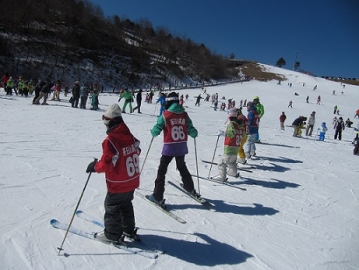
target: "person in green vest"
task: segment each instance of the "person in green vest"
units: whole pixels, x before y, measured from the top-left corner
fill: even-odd
[[[258,113],[259,118],[259,122],[264,114],[264,106],[261,104],[258,96],[255,96],[253,99],[253,103],[254,103]],[[259,123],[258,126],[258,131],[255,137],[255,142],[260,143],[259,132]]]
[[[127,91],[123,89],[121,89],[120,92],[120,94],[118,102],[122,101],[120,100],[122,99],[126,100],[125,101],[122,108],[122,113],[126,113],[125,108],[126,110],[127,105],[129,105],[130,111],[131,114],[132,112],[132,105],[133,97],[131,93],[132,92]]]

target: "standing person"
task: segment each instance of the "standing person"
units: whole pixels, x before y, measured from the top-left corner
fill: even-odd
[[[94,89],[93,91],[92,89],[91,103],[92,107],[91,110],[97,110],[99,107],[98,108],[99,102],[98,98],[99,92],[100,91]]]
[[[107,130],[106,129],[107,136],[102,143],[103,154],[100,160],[91,162],[88,166],[86,172],[90,172],[105,173],[107,192],[104,203],[105,210],[104,219],[104,224],[105,228],[103,232],[96,233],[94,237],[102,241],[120,243],[125,235],[137,241],[140,241],[135,224],[135,219],[132,201],[134,197],[134,190],[139,187],[140,176],[139,157],[141,151],[139,147],[140,142],[132,134],[127,126],[124,122],[121,114],[121,110],[118,104],[112,104],[102,117]]]
[[[66,83],[64,91],[64,93],[65,96],[66,98],[69,91],[69,87]]]
[[[246,142],[248,137],[246,133],[246,128],[248,120],[243,114],[242,111],[242,107],[241,107],[237,109],[238,114],[237,119],[237,123],[244,128],[243,129],[242,137],[238,151],[238,155],[237,162],[242,164],[246,164],[247,162],[245,153],[244,148],[244,146]]]
[[[334,107],[334,114],[336,114],[338,109],[338,106],[336,104]]]
[[[284,113],[283,111],[279,118],[280,124],[280,129],[283,130],[285,129],[285,127],[284,123],[286,119],[285,111]]]
[[[127,105],[129,105],[130,111],[131,114],[132,112],[132,106],[133,98],[131,92],[127,91],[128,90],[121,89],[120,92],[120,96],[118,102],[122,101],[120,100],[122,99],[126,100],[125,101],[122,108],[122,113],[126,113],[125,108],[126,110]]]
[[[312,134],[313,129],[315,122],[315,116],[316,112],[314,111],[313,111],[308,119],[308,121],[306,129],[306,136],[311,136]]]
[[[317,99],[317,103],[315,104],[320,105],[321,101],[321,99],[320,94]]]
[[[31,103],[36,104],[37,104],[38,106],[39,102],[35,101],[39,98],[40,92],[42,88],[45,84],[45,82],[39,79],[34,89],[35,95],[33,99],[33,102]]]
[[[15,83],[12,77],[10,76],[8,80],[7,79],[6,90],[6,95],[12,95],[12,89],[14,88],[15,84]]]
[[[306,101],[306,103],[309,103],[309,96],[307,96]]]
[[[56,80],[58,81],[56,82],[54,90],[52,99],[50,100],[55,100],[60,101],[61,84],[60,80]]]
[[[160,93],[160,95],[156,102],[157,103],[155,104],[160,103],[160,109],[159,116],[161,116],[166,109],[166,97],[164,93]]]
[[[141,114],[140,107],[141,109],[142,97],[142,91],[143,93],[142,89],[139,89],[138,93],[136,94],[136,98],[137,106],[133,108],[133,113],[137,108],[138,112],[139,113]]]
[[[358,117],[359,119],[359,108],[357,111],[356,109],[356,114],[355,114],[354,118]]]
[[[247,141],[244,147],[245,149],[246,158],[248,159],[253,158],[255,159],[256,155],[256,149],[255,142],[258,131],[259,117],[257,110],[254,103],[252,102],[248,102],[247,105],[247,109],[248,113],[247,118],[248,119],[246,132],[248,136],[248,137]]]
[[[224,143],[224,154],[222,159],[218,165],[219,174],[213,177],[214,180],[221,182],[225,182],[227,179],[227,174],[230,176],[237,177],[239,176],[237,172],[237,164],[236,164],[238,152],[240,147],[241,141],[245,132],[245,128],[242,124],[241,119],[238,119],[238,113],[236,108],[232,108],[229,113],[229,122],[226,129]],[[226,171],[228,166],[228,172]]]
[[[300,130],[302,126],[304,121],[305,121],[305,117],[301,116],[298,117],[298,118],[293,121],[292,125],[294,129],[293,133],[293,137],[298,137],[300,134]]]
[[[152,136],[154,137],[158,136],[163,129],[164,141],[160,162],[155,182],[155,186],[152,194],[146,197],[153,202],[158,204],[162,207],[165,207],[164,203],[165,179],[168,166],[174,157],[176,161],[176,166],[180,174],[184,189],[193,195],[199,197],[200,195],[196,193],[192,177],[186,166],[185,159],[185,155],[188,154],[188,149],[187,145],[188,135],[195,139],[198,135],[198,131],[193,125],[192,121],[182,106],[179,105],[179,98],[177,93],[171,92],[166,99],[166,110],[162,115],[158,117],[157,122],[154,126],[151,131]]]
[[[82,109],[86,109],[86,104],[88,97],[88,95],[90,90],[87,83],[85,83],[82,87],[81,85],[80,92],[80,108]]]
[[[218,95],[219,94],[215,95],[214,100],[214,110],[217,111],[218,105]]]
[[[199,94],[196,99],[195,106],[200,106],[200,101],[202,97],[201,98],[201,94]]]
[[[253,102],[257,110],[258,116],[257,134],[256,134],[255,138],[255,142],[260,142],[259,133],[259,123],[264,114],[264,106],[261,104],[258,96],[256,96],[253,98]]]
[[[5,73],[2,77],[3,88],[6,93],[7,82],[9,79],[10,78],[8,73]]]
[[[292,104],[293,103],[291,99],[289,102],[288,108],[293,108],[292,105]]]
[[[75,82],[72,89],[72,103],[71,101],[72,107],[77,108],[78,108],[78,106],[80,95],[80,85],[79,81],[75,81]]]
[[[325,135],[327,130],[328,130],[326,126],[326,124],[324,121],[321,126],[321,128],[318,128],[319,133],[318,138],[319,141],[324,141],[325,139]]]
[[[334,126],[335,132],[334,139],[336,139],[338,138],[340,141],[342,137],[342,132],[345,128],[345,125],[342,117],[339,117],[339,118],[336,122]]]

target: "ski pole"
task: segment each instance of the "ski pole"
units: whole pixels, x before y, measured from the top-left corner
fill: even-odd
[[[217,137],[217,139],[214,151],[213,156],[210,167],[209,171],[208,178],[210,178],[210,175],[214,160],[215,156],[216,150],[220,136],[219,134]]]
[[[198,190],[198,194],[200,194],[200,190],[199,179],[198,162],[197,154],[196,139],[195,137],[194,140],[195,153],[196,165],[197,176]]]
[[[65,240],[68,234],[70,228],[74,219],[76,212],[78,209],[80,203],[82,199],[83,195],[88,183],[92,173],[90,172],[88,176],[87,180],[81,194],[75,209],[70,222],[67,229],[63,240],[60,247],[57,248],[59,251],[58,255],[60,255],[60,252],[64,249],[61,247],[63,247]],[[94,160],[97,161],[96,157]]]
[[[154,137],[152,137],[150,144],[148,149],[144,160],[141,168],[140,173],[141,174],[145,164],[147,157],[151,147],[152,143],[154,139]]]

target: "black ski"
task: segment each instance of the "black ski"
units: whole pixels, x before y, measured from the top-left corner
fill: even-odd
[[[174,183],[170,181],[167,182],[170,184],[190,197],[195,200],[199,203],[206,207],[208,210],[215,211],[214,207],[215,206],[207,201],[207,200],[200,196],[200,197],[193,196],[193,195],[188,192],[183,188],[183,184],[181,182],[180,186],[182,187],[180,187]]]
[[[167,209],[162,207],[155,203],[149,200],[146,196],[141,193],[136,191],[135,194],[137,195],[146,201],[150,203],[155,206],[155,207],[163,212],[177,221],[185,225],[186,221],[175,214],[171,211]]]

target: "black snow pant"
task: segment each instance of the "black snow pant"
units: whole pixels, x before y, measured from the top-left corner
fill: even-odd
[[[140,112],[141,114],[140,110],[141,105],[141,101],[137,101],[137,106],[133,108],[133,113],[137,108],[139,114]]]
[[[337,136],[340,141],[342,137],[342,130],[336,130],[335,132],[334,139],[337,139]]]
[[[153,193],[154,198],[159,201],[163,199],[164,192],[165,188],[165,176],[167,172],[168,165],[169,165],[173,158],[175,158],[176,162],[176,166],[181,176],[181,179],[183,183],[184,187],[184,189],[190,192],[194,189],[194,186],[192,177],[187,168],[185,161],[185,157],[184,155],[175,157],[162,155],[160,160],[160,164],[158,168],[157,177],[155,181],[155,187]]]
[[[78,95],[74,96],[73,95],[72,107],[78,108],[78,104],[79,102],[80,96],[76,96]]]
[[[105,209],[104,222],[105,228],[104,233],[107,238],[114,241],[118,241],[121,237],[124,231],[125,233],[132,234],[135,228],[135,222],[134,211],[132,201],[134,197],[134,191],[119,193],[112,193],[108,192],[105,199],[104,205]]]

